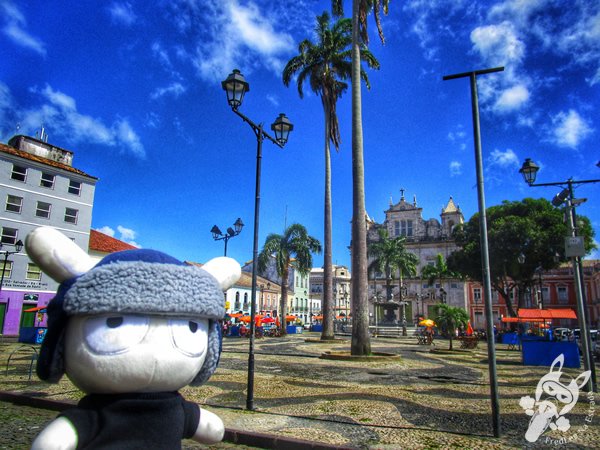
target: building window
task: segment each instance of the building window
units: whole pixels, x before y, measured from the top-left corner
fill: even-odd
[[[559,286],[557,288],[558,302],[562,304],[564,304],[568,303],[568,290],[566,286]]]
[[[7,211],[18,213],[21,213],[22,204],[23,198],[11,195],[7,195],[6,210]]]
[[[43,172],[42,172],[41,176],[40,185],[42,187],[53,189],[54,187],[55,179],[55,175]]]
[[[474,288],[473,291],[473,298],[476,303],[480,301],[481,301],[481,289],[479,288]]]
[[[17,241],[18,230],[13,228],[6,227],[2,227],[2,234],[0,238],[0,243],[5,244],[11,245],[15,245]]]
[[[395,222],[394,220],[394,230],[395,236],[399,236],[400,234],[400,222],[396,220]]]
[[[36,210],[36,214],[34,214],[38,217],[49,219],[50,217],[51,204],[45,202],[39,201],[38,200]]]
[[[26,181],[27,173],[27,168],[13,164],[13,167],[11,175],[11,179],[19,181],[24,182]]]
[[[81,192],[81,182],[70,180],[69,184],[68,191],[71,194],[77,195],[79,196]]]
[[[77,223],[78,214],[78,210],[71,208],[66,208],[65,212],[64,221],[68,223],[75,224]]]
[[[401,228],[400,233],[403,236],[409,237],[413,236],[413,221],[411,220],[402,220],[400,223]]]
[[[3,276],[5,279],[10,278],[11,278],[12,273],[13,263],[12,261],[6,261],[5,265],[4,263],[0,264],[0,276]],[[4,274],[2,275],[1,275],[3,270]]]
[[[249,309],[248,308],[248,293],[244,293],[243,308],[245,310]]]
[[[235,302],[235,310],[238,311],[241,309],[240,304],[240,295],[239,290],[237,293],[236,291]]]
[[[42,275],[40,268],[36,265],[32,263],[28,263],[26,275],[26,279],[29,280],[40,281],[41,279],[41,273]]]

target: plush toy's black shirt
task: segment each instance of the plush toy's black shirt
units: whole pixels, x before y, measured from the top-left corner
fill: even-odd
[[[187,401],[177,392],[103,395],[92,394],[82,398],[77,407],[59,414],[72,422],[78,433],[78,449],[181,449],[181,439],[192,437],[198,427],[200,416],[200,409],[198,405]]]

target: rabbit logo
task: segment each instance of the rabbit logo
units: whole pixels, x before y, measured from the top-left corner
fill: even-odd
[[[560,354],[553,362],[548,373],[539,380],[536,388],[535,399],[529,396],[521,396],[520,405],[531,418],[525,436],[526,440],[533,443],[549,428],[566,432],[572,427],[565,415],[577,404],[580,389],[590,380],[591,371],[586,371],[580,374],[576,379],[572,379],[567,383],[561,382],[562,369],[564,362],[564,355]]]

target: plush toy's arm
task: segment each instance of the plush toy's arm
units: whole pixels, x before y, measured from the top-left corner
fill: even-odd
[[[224,434],[224,425],[221,419],[215,414],[209,411],[200,408],[200,420],[196,431],[192,439],[198,442],[206,444],[212,444],[220,442],[223,438]]]
[[[78,440],[77,433],[71,422],[64,417],[59,417],[50,423],[35,439],[30,450],[43,450],[54,449],[59,450],[76,449]]]

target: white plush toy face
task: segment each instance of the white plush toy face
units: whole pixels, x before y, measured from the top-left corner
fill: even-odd
[[[149,315],[105,314],[99,315],[73,316],[69,320],[65,338],[65,362],[66,374],[76,386],[88,393],[114,393],[175,391],[189,384],[200,370],[206,357],[208,340],[208,319],[171,318],[162,316]]]

